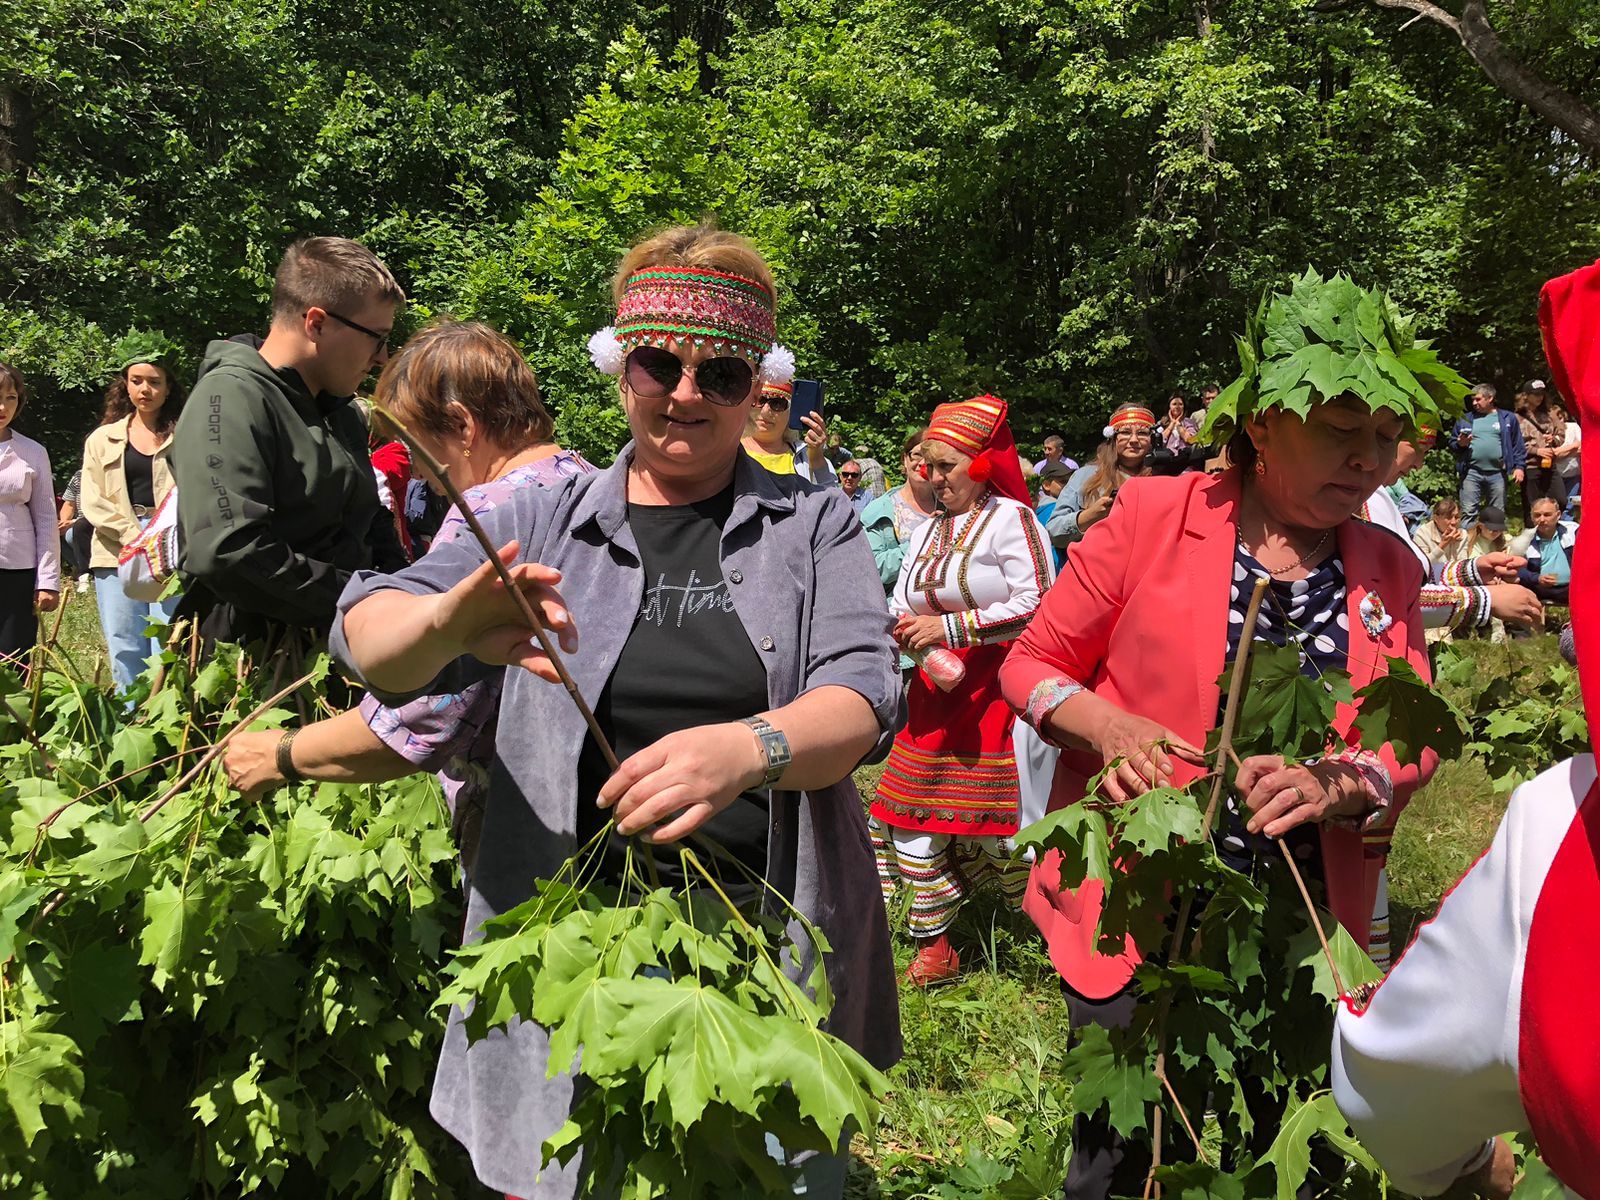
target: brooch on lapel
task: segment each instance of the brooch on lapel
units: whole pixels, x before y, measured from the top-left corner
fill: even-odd
[[[1370,592],[1361,600],[1359,607],[1360,619],[1370,636],[1376,640],[1393,625],[1393,618],[1387,611],[1381,599],[1375,592]]]

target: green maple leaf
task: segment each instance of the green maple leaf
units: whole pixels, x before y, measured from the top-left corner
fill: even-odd
[[[79,1049],[70,1037],[39,1029],[24,1029],[16,1023],[7,1023],[1,1036],[4,1052],[0,1057],[0,1091],[13,1115],[25,1145],[30,1145],[46,1125],[44,1111],[45,1107],[58,1108],[69,1118],[83,1115],[80,1100],[84,1084]]]
[[[1117,1131],[1127,1138],[1148,1125],[1148,1106],[1158,1100],[1160,1086],[1140,1047],[1137,1059],[1129,1059],[1112,1045],[1109,1031],[1099,1026],[1088,1026],[1078,1033],[1078,1042],[1065,1057],[1062,1068],[1073,1078],[1072,1104],[1078,1112],[1093,1113],[1103,1106],[1109,1110],[1110,1121]]]
[[[1291,1100],[1291,1105],[1269,1150],[1258,1162],[1257,1167],[1273,1167],[1276,1200],[1296,1200],[1297,1192],[1311,1169],[1311,1140],[1323,1127],[1323,1115],[1315,1104]]]
[[[1187,843],[1201,841],[1203,830],[1203,805],[1186,790],[1162,787],[1144,793],[1120,809],[1119,854],[1123,846],[1145,856],[1167,850],[1174,843]]]
[[[1156,1178],[1162,1186],[1163,1195],[1174,1200],[1244,1200],[1244,1181],[1216,1166],[1194,1163],[1164,1166],[1158,1170]]]
[[[1387,742],[1402,765],[1416,762],[1424,749],[1432,749],[1443,759],[1458,757],[1466,741],[1467,723],[1457,708],[1420,676],[1407,660],[1389,656],[1387,674],[1379,676],[1355,694],[1359,710],[1354,724],[1362,746],[1374,750]]]
[[[1571,1195],[1559,1179],[1535,1153],[1530,1152],[1522,1164],[1523,1175],[1515,1191],[1516,1200],[1566,1200]]]
[[[10,960],[15,950],[18,936],[24,919],[33,909],[38,900],[44,896],[48,889],[44,885],[28,884],[20,872],[0,876],[0,961]]]
[[[1244,696],[1240,706],[1234,746],[1241,758],[1250,754],[1279,754],[1292,759],[1304,759],[1325,749],[1338,706],[1354,698],[1348,674],[1331,671],[1316,679],[1301,674],[1301,653],[1295,645],[1275,646],[1258,641],[1252,645]],[[1222,687],[1227,688],[1232,668],[1224,671]]]
[[[1347,931],[1325,910],[1319,910],[1318,915],[1344,987],[1350,989],[1383,978],[1383,973],[1352,939]],[[1313,992],[1330,1002],[1338,999],[1338,991],[1325,955],[1307,914],[1306,926],[1290,941],[1287,958],[1303,969],[1309,968],[1314,974]]]
[[[1015,840],[1019,847],[1033,847],[1040,852],[1057,849],[1061,855],[1061,877],[1064,886],[1075,888],[1088,878],[1111,879],[1111,838],[1105,815],[1092,803],[1078,802],[1051,813],[1020,831]]]
[[[141,947],[140,962],[156,968],[159,973],[170,974],[200,947],[208,923],[204,890],[199,880],[191,879],[180,885],[177,881],[169,880],[147,893],[144,899],[144,924],[140,937]]]
[[[779,1025],[763,1053],[775,1056],[770,1071],[787,1080],[798,1102],[800,1113],[818,1127],[830,1145],[837,1145],[849,1121],[858,1131],[870,1133],[877,1128],[879,1099],[889,1090],[889,1080],[851,1047],[821,1029],[788,1020]]]
[[[122,768],[112,774],[141,772],[156,760],[158,743],[155,731],[141,726],[122,726],[112,739],[112,751],[107,763],[108,771],[112,768]],[[138,783],[142,775],[137,777],[131,782]]]
[[[757,1111],[756,1090],[765,1083],[769,1063],[763,1055],[769,1041],[766,1023],[718,991],[685,979],[674,984],[679,993],[674,1033],[663,1067],[663,1086],[674,1126],[685,1130],[695,1124],[708,1104],[719,1101],[745,1113]],[[623,1022],[616,1036],[624,1038],[629,1021],[640,1014],[637,1008]],[[645,1018],[654,1022],[659,1014],[652,1012]]]

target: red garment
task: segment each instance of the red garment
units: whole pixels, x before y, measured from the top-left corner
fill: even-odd
[[[1242,477],[1237,469],[1215,478],[1195,473],[1169,478],[1135,478],[1123,487],[1109,516],[1069,551],[1067,563],[1027,630],[1017,639],[999,677],[1010,706],[1024,712],[1035,685],[1064,674],[1126,710],[1150,718],[1199,746],[1217,720],[1220,675],[1225,665],[1226,627]],[[1430,679],[1419,602],[1423,571],[1410,548],[1387,532],[1352,519],[1338,527],[1338,545],[1347,578],[1351,676],[1358,689],[1386,669],[1386,656],[1403,657]],[[1129,981],[1141,955],[1130,941],[1122,954],[1109,958],[1096,950],[1094,932],[1100,909],[1098,889],[1086,887],[1075,896],[1060,889],[1058,856],[1050,855],[1036,865],[1023,906],[1046,937],[1053,963],[1072,986],[1093,1000],[1110,997]],[[1325,825],[1319,829],[1330,908],[1359,945],[1367,946],[1383,855],[1363,853],[1363,833]],[[1093,754],[1064,749],[1056,774],[1050,809],[1078,802],[1101,765]],[[1429,751],[1421,765],[1400,768],[1386,746],[1380,752],[1396,789],[1389,823],[1434,769],[1436,758]],[[1374,592],[1394,620],[1375,642],[1360,619],[1359,603]],[[1346,704],[1336,716],[1340,733],[1349,732],[1356,712]],[[1178,785],[1195,779],[1198,769],[1178,763]]]
[[[1524,968],[1519,1081],[1526,1111],[1546,1164],[1570,1187],[1586,1197],[1600,1197],[1600,1046],[1595,1031],[1592,1008],[1600,981],[1600,866],[1600,787],[1590,789],[1550,869],[1529,934]],[[1553,380],[1587,434],[1594,434],[1600,422],[1600,261],[1546,284],[1540,293],[1540,325]],[[1595,723],[1600,717],[1600,559],[1589,520],[1580,526],[1572,567],[1572,617],[1581,686],[1593,744]],[[1581,472],[1592,481],[1600,479],[1600,436],[1585,438]]]
[[[408,559],[415,556],[409,529],[404,519],[404,507],[407,488],[412,475],[412,466],[408,449],[403,442],[396,440],[374,449],[371,453],[372,466],[383,475],[392,501],[391,512],[395,518],[397,532]]]
[[[909,721],[895,739],[870,812],[892,827],[965,836],[1010,836],[1018,830],[1019,786],[1012,738],[1014,715],[1002,696],[997,679],[1008,645],[993,644],[951,650],[962,660],[967,675],[954,692],[944,693],[928,682],[922,671],[913,672],[908,699]]]

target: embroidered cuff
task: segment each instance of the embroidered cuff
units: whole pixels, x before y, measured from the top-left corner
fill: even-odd
[[[942,619],[946,644],[955,648],[963,648],[971,645],[970,633],[967,623],[967,618],[970,614],[966,612],[944,613]]]
[[[1351,767],[1368,799],[1368,809],[1358,816],[1343,816],[1330,818],[1328,823],[1337,827],[1363,832],[1382,823],[1385,819],[1393,803],[1393,782],[1386,767],[1376,752],[1357,748],[1347,748],[1341,752],[1308,762],[1307,766],[1324,761]]]
[[[1081,684],[1064,676],[1056,676],[1043,680],[1032,689],[1023,718],[1045,741],[1053,745],[1061,744],[1048,733],[1048,719],[1064,701],[1085,690]]]

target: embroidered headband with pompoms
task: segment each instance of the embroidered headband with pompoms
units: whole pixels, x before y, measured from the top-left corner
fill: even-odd
[[[587,343],[593,365],[604,374],[620,375],[628,352],[641,346],[664,347],[671,341],[702,347],[708,345],[721,354],[741,357],[760,368],[763,380],[786,383],[794,377],[794,355],[775,343],[775,305],[772,293],[765,284],[745,276],[703,268],[656,266],[635,271],[625,282],[615,325],[596,332]]]
[[[1135,429],[1152,430],[1156,423],[1153,412],[1147,407],[1134,403],[1129,403],[1121,406],[1113,412],[1103,432],[1103,436],[1108,439],[1113,438],[1120,429]]]

